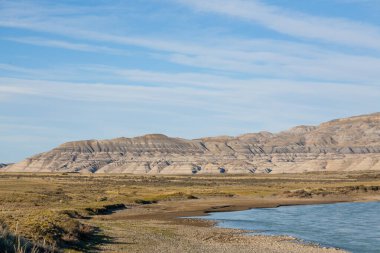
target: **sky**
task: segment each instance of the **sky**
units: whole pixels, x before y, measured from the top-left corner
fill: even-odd
[[[57,1],[45,0],[0,0],[0,162],[15,162],[55,147],[67,141],[89,139],[105,139],[123,136],[130,137],[153,133],[160,133],[175,137],[192,138],[223,135],[236,135],[261,131],[278,132],[297,125],[315,125],[332,119],[380,111],[380,0],[288,0],[92,0],[86,1],[64,0]]]

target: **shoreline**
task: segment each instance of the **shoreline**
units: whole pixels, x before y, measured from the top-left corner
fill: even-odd
[[[201,253],[232,252],[280,253],[285,252],[336,252],[336,250],[323,249],[322,245],[304,245],[303,241],[288,237],[261,236],[251,236],[245,231],[234,229],[224,229],[212,226],[216,223],[199,219],[187,219],[183,217],[207,216],[208,213],[246,210],[254,208],[274,208],[282,206],[295,205],[330,204],[335,203],[380,200],[380,173],[370,172],[353,173],[349,172],[321,173],[292,175],[240,176],[227,177],[215,176],[195,177],[173,176],[103,176],[63,174],[0,174],[1,207],[4,211],[0,217],[5,221],[11,232],[17,227],[20,235],[24,236],[37,243],[42,238],[53,245],[58,243],[60,248],[82,252],[197,252]],[[41,225],[41,221],[49,227],[60,228],[56,238],[52,238]],[[126,207],[122,210],[115,207]]]
[[[275,208],[285,206],[310,205],[343,203],[366,202],[373,202],[380,201],[380,196],[362,196],[343,196],[329,197],[302,199],[304,198],[258,198],[240,197],[222,198],[224,197],[207,198],[191,200],[165,201],[148,205],[132,206],[132,209],[125,209],[130,210],[137,208],[140,209],[150,209],[151,211],[147,213],[133,214],[127,218],[141,219],[156,218],[163,220],[170,220],[174,218],[203,216],[207,216],[208,213],[217,212],[227,212],[242,211],[257,208]]]
[[[295,241],[298,244],[326,249],[332,249],[341,251],[346,252],[350,252],[344,249],[330,245],[324,245],[319,243],[315,241],[308,241],[291,235],[285,234],[281,235],[271,234],[263,234],[260,232],[255,232],[255,230],[242,229],[238,228],[221,227],[217,227],[219,222],[215,220],[211,220],[206,218],[208,216],[212,213],[225,212],[227,213],[230,212],[246,211],[254,209],[269,208],[275,208],[291,206],[324,205],[330,205],[344,203],[361,203],[378,202],[380,201],[380,197],[376,198],[369,199],[362,199],[362,198],[351,200],[341,201],[333,201],[335,200],[324,202],[326,201],[312,201],[312,203],[300,203],[286,204],[282,204],[271,206],[264,206],[266,207],[258,206],[249,208],[245,208],[237,207],[235,210],[233,207],[230,209],[231,206],[225,206],[229,209],[223,210],[218,209],[212,210],[204,210],[204,215],[197,215],[190,217],[176,217],[183,219],[196,219],[200,221],[204,221],[211,222],[211,226],[217,229],[220,228],[224,228],[231,229],[239,231],[243,231],[245,235],[252,236],[263,236],[273,238],[283,238],[285,237]],[[201,217],[206,217],[203,219],[199,218]]]
[[[246,209],[241,208],[224,210],[219,210],[217,209],[212,211],[208,210],[204,210],[204,215],[198,215],[190,217],[176,217],[183,219],[193,219],[198,220],[201,222],[205,221],[210,223],[209,224],[213,227],[217,229],[222,228],[232,229],[238,231],[243,231],[244,234],[248,236],[262,236],[272,238],[289,238],[298,244],[326,249],[332,249],[341,251],[346,252],[350,252],[346,250],[332,245],[328,245],[322,244],[316,241],[310,241],[297,237],[287,234],[265,234],[258,231],[238,228],[222,227],[218,227],[219,221],[215,220],[207,219],[207,218],[211,213],[226,212],[226,213],[231,212],[246,211],[254,209],[269,208],[275,208],[291,206],[317,205],[331,205],[343,203],[357,203],[376,202],[380,202],[380,198],[379,200],[367,200],[349,201],[327,202],[321,202],[317,201],[313,203],[302,204],[296,203],[298,204],[292,204],[280,205],[264,207],[255,207]]]
[[[228,228],[222,228],[215,226],[217,222],[205,219],[200,219],[201,216],[205,217],[211,212],[229,212],[247,210],[255,208],[276,208],[281,206],[300,205],[333,204],[340,203],[380,201],[380,196],[357,196],[344,199],[341,196],[333,198],[296,199],[280,198],[267,199],[239,197],[229,198],[213,198],[193,200],[177,201],[169,201],[150,205],[134,206],[131,208],[116,212],[109,216],[105,216],[94,218],[102,221],[102,224],[106,224],[110,221],[115,221],[125,220],[133,224],[142,224],[143,229],[146,224],[155,225],[157,229],[163,229],[172,230],[179,234],[178,241],[179,245],[189,243],[189,238],[182,233],[189,234],[193,237],[198,236],[197,233],[202,235],[198,240],[190,243],[204,244],[208,245],[208,241],[215,240],[219,243],[212,246],[214,248],[218,248],[220,244],[232,251],[237,252],[250,252],[243,250],[254,246],[257,251],[253,252],[345,252],[347,251],[332,246],[322,245],[315,242],[304,241],[296,237],[284,235],[249,235],[252,231],[240,229]],[[164,249],[170,252],[170,243],[163,241],[158,249]],[[204,252],[213,252],[205,249]],[[142,250],[138,247],[136,251]],[[278,247],[284,250],[277,250]],[[131,252],[135,252],[132,247]]]

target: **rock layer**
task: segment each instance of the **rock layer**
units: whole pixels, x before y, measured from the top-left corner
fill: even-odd
[[[298,126],[286,131],[278,133],[261,132],[232,137],[226,136],[205,138],[190,140],[169,137],[159,134],[153,134],[132,138],[120,138],[109,140],[92,140],[68,142],[48,152],[36,155],[21,162],[2,168],[6,171],[45,172],[129,173],[142,174],[191,174],[214,173],[286,173],[311,171],[364,170],[380,170],[380,113],[373,114],[335,120],[323,123],[318,126]]]

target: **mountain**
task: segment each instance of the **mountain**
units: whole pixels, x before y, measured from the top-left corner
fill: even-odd
[[[61,145],[48,152],[36,155],[21,162],[8,166],[2,170],[17,172],[72,172],[91,173],[180,174],[221,173],[286,173],[311,171],[368,170],[380,170],[380,113],[334,120],[315,126],[298,126],[279,133],[261,132],[241,135],[236,137],[225,136],[204,138],[189,140],[178,138],[173,138],[160,134],[153,134],[132,138],[120,138],[109,140],[92,140],[69,142]]]

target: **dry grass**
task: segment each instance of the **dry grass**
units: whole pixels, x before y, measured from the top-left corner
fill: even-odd
[[[6,225],[1,220],[0,225],[0,248],[1,252],[10,253],[35,253],[44,252],[48,253],[49,252],[53,253],[56,252],[55,248],[50,246],[44,245],[46,244],[41,245],[34,243],[26,239],[19,235],[15,235],[10,232],[9,231]]]
[[[120,209],[126,206],[140,205],[165,201],[172,201],[208,198],[216,196],[230,198],[237,196],[245,196],[255,198],[265,198],[274,196],[308,198],[336,195],[378,194],[380,187],[380,172],[346,173],[341,173],[317,173],[297,174],[261,175],[175,176],[106,175],[54,174],[26,174],[0,173],[0,219],[4,221],[8,228],[13,233],[17,232],[28,240],[40,244],[55,245],[59,248],[80,251],[89,251],[94,250],[99,242],[107,239],[97,228],[91,225],[91,220],[84,221],[92,215],[109,213],[116,209]],[[3,235],[0,242],[4,241]],[[15,240],[9,239],[14,244]]]

